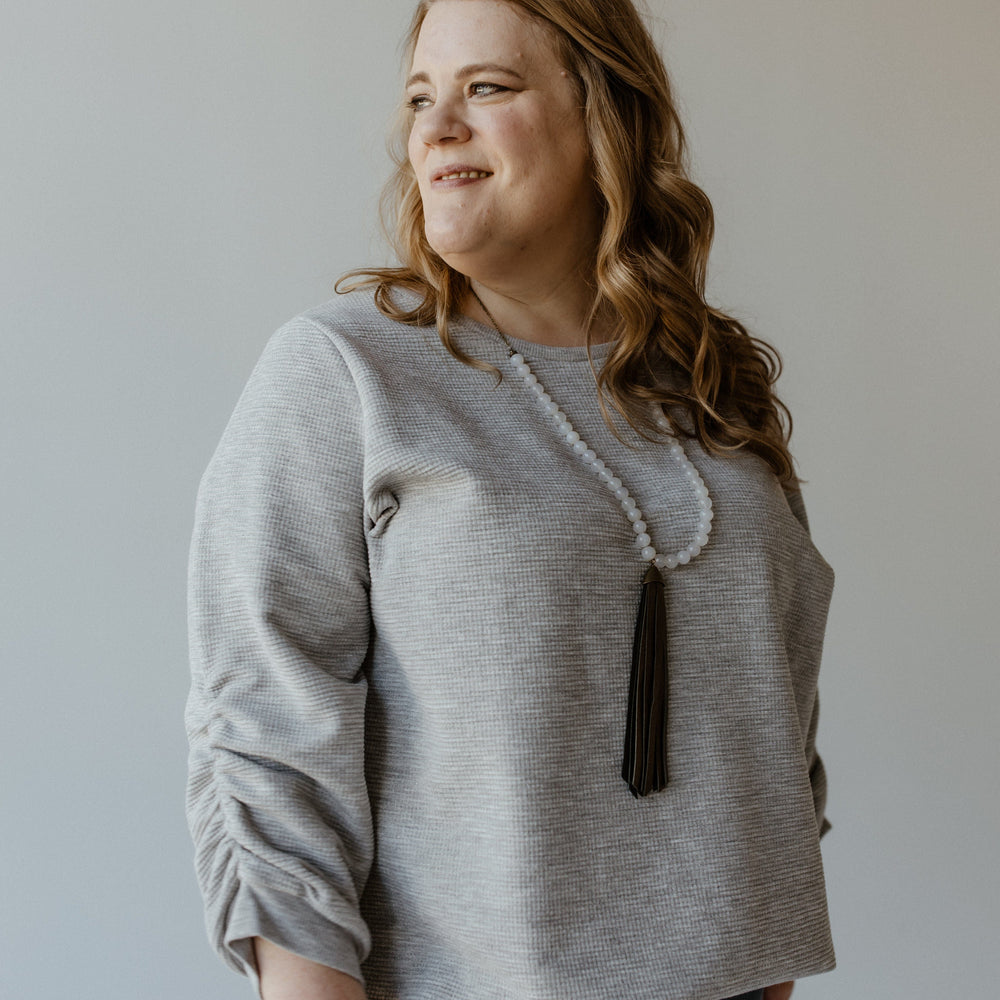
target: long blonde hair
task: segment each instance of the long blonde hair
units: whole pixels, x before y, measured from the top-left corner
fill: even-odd
[[[713,211],[706,194],[687,177],[685,137],[664,64],[645,25],[630,0],[504,0],[552,28],[565,68],[575,75],[584,111],[597,192],[603,209],[603,224],[596,250],[594,316],[601,310],[615,317],[614,344],[597,376],[598,395],[608,425],[617,433],[606,400],[641,436],[655,437],[649,402],[660,403],[680,433],[688,433],[714,454],[743,448],[764,458],[787,489],[798,485],[788,445],[792,418],[772,388],[782,368],[777,351],[749,333],[739,321],[708,305],[704,297],[707,262],[714,231]],[[435,324],[444,345],[458,359],[477,368],[493,367],[464,353],[453,341],[448,326],[468,295],[469,279],[446,264],[427,242],[418,183],[405,151],[412,118],[403,113],[391,144],[396,167],[383,195],[383,219],[402,266],[354,270],[339,280],[338,291],[373,286],[377,307],[391,319],[416,326]],[[420,0],[406,40],[406,60],[410,62],[424,18],[434,0]],[[419,294],[413,308],[400,307],[391,292],[401,286]]]

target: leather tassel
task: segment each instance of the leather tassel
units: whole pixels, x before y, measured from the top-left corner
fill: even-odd
[[[664,582],[658,568],[650,564],[643,579],[634,639],[622,774],[634,797],[644,796],[667,787],[666,757],[667,685],[667,638]]]

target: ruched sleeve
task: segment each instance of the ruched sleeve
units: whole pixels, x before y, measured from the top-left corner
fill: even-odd
[[[190,747],[187,810],[210,941],[230,966],[249,976],[259,991],[250,938],[258,934],[300,955],[358,977],[371,940],[357,908],[374,853],[371,814],[364,776],[365,662],[370,626],[362,496],[362,415],[357,393],[342,355],[323,331],[306,319],[298,319],[275,333],[249,381],[200,486],[190,564],[189,596],[192,684],[185,715]]]

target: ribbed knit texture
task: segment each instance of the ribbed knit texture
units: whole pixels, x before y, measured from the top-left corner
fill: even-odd
[[[709,1000],[833,968],[818,835],[824,824],[825,778],[815,749],[816,683],[833,573],[811,543],[799,497],[790,502],[764,463],[748,453],[711,458],[692,442],[684,445],[712,493],[716,515],[708,547],[688,565],[666,574],[669,645],[668,788],[635,801],[620,776],[632,637],[643,569],[630,525],[606,486],[574,456],[518,378],[507,375],[506,350],[493,331],[464,319],[454,329],[463,348],[504,371],[502,383],[451,358],[432,329],[405,327],[380,316],[367,293],[354,293],[305,313],[275,334],[249,381],[201,485],[191,563],[192,688],[186,715],[191,748],[188,812],[211,940],[230,965],[255,979],[248,939],[258,934],[298,953],[365,979],[369,1000]],[[661,443],[618,442],[602,421],[586,350],[516,343],[581,434],[637,498],[658,551],[675,551],[689,542],[698,516],[691,491]]]

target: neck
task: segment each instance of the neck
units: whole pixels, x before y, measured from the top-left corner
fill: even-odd
[[[590,343],[602,343],[612,338],[612,325],[602,313],[590,320],[594,296],[593,288],[585,281],[568,279],[542,289],[524,287],[516,288],[502,281],[487,282],[473,279],[472,284],[488,314],[471,294],[461,306],[465,314],[486,325],[497,325],[503,334],[542,345],[565,347],[586,345],[589,326],[592,330]]]

